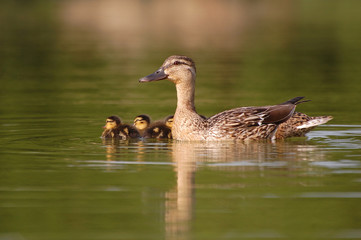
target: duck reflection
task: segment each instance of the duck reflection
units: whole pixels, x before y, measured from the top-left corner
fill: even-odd
[[[323,159],[324,153],[316,146],[298,142],[294,143],[290,142],[279,142],[275,143],[261,142],[246,143],[226,142],[184,142],[174,141],[172,145],[172,160],[174,163],[174,170],[176,173],[176,186],[165,194],[166,198],[165,207],[165,227],[166,239],[190,239],[192,222],[194,215],[196,196],[196,183],[195,179],[197,166],[208,167],[217,167],[217,169],[224,171],[238,171],[246,173],[253,170],[259,170],[261,177],[266,169],[271,168],[284,169],[286,173],[293,174],[289,169],[297,167],[305,161],[313,161]],[[225,188],[230,186],[223,185]]]
[[[209,168],[213,170],[227,172],[233,172],[237,171],[239,176],[247,178],[250,172],[258,173],[261,178],[266,176],[275,169],[283,174],[291,176],[297,176],[301,171],[308,172],[313,171],[313,165],[309,164],[310,161],[320,161],[324,159],[326,152],[317,146],[312,144],[304,139],[294,141],[266,142],[253,142],[245,143],[220,141],[214,142],[194,142],[169,140],[169,141],[143,141],[108,139],[103,139],[103,143],[106,148],[106,158],[110,161],[118,161],[122,159],[124,154],[136,152],[136,161],[141,162],[156,158],[171,159],[176,177],[176,181],[171,189],[165,193],[164,215],[166,239],[179,240],[191,239],[192,227],[194,219],[196,196],[196,189],[203,187],[196,184],[196,173],[199,168]],[[247,187],[247,181],[239,185],[232,182],[217,184],[217,188],[232,188],[236,186]],[[303,185],[312,183],[298,182]],[[314,173],[320,173],[320,171],[314,171]]]
[[[189,239],[190,225],[193,215],[193,211],[195,199],[195,192],[194,194],[195,186],[196,158],[196,152],[194,147],[194,143],[188,142],[174,142],[172,146],[172,160],[175,164],[176,179],[177,179],[175,188],[166,193],[166,201],[165,206],[166,210],[165,215],[165,220],[166,226],[165,225],[166,239]]]

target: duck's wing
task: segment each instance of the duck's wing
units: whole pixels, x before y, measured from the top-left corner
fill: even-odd
[[[245,127],[258,126],[266,124],[278,124],[283,122],[289,119],[293,114],[295,109],[295,105],[291,104],[281,104],[279,105],[268,106],[260,107],[245,107],[237,108],[225,111],[213,116],[208,119],[208,123],[210,127],[217,125],[233,128],[238,127]]]
[[[256,107],[245,107],[237,108],[225,111],[211,117],[207,121],[208,126],[211,133],[218,133],[230,135],[238,137],[240,134],[244,135],[255,134],[253,132],[257,132],[257,134],[270,134],[273,130],[277,128],[277,125],[288,120],[293,114],[297,105],[303,97],[297,97],[281,104],[268,106]],[[247,131],[253,131],[250,133]]]

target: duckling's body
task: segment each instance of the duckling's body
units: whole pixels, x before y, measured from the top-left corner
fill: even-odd
[[[168,117],[165,121],[158,121],[151,123],[149,116],[145,115],[138,115],[134,120],[134,125],[138,130],[141,134],[142,137],[147,138],[159,138],[157,139],[166,138],[172,138],[171,131],[171,127],[170,127],[173,121],[173,118]]]
[[[109,116],[106,121],[106,125],[104,126],[105,130],[103,131],[102,136],[104,138],[118,138],[124,140],[131,138],[139,138],[140,136],[139,132],[133,127],[127,124],[122,124],[121,119],[117,116]]]
[[[274,139],[278,125],[286,121],[293,116],[297,104],[301,103],[302,97],[298,97],[281,104],[269,106],[257,107],[245,107],[237,108],[225,111],[206,119],[197,114],[194,104],[194,98],[196,70],[193,60],[185,56],[172,56],[167,58],[161,67],[154,73],[138,80],[141,82],[147,82],[166,79],[170,80],[175,84],[177,92],[177,104],[172,131],[173,138],[179,140],[237,140]]]
[[[167,127],[164,123],[160,122],[153,122],[145,132],[143,136],[145,138],[151,138],[166,139],[170,139],[172,138],[171,129]]]

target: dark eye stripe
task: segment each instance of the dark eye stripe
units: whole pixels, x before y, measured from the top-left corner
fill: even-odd
[[[182,61],[178,60],[173,61],[175,62],[171,62],[166,65],[163,66],[163,69],[166,69],[172,66],[179,65],[186,65],[192,67],[192,66],[194,67],[192,64],[192,63]]]
[[[185,65],[190,66],[192,65],[186,62],[180,61],[176,61],[171,64],[172,65],[183,65],[181,64]]]

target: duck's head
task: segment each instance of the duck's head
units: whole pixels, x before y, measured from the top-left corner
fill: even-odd
[[[196,74],[196,69],[194,61],[190,57],[174,55],[167,58],[161,67],[155,72],[143,78],[139,79],[139,82],[147,82],[156,81],[160,80],[167,79],[177,84],[183,81],[194,79]]]
[[[145,129],[149,126],[150,122],[150,117],[146,115],[138,115],[134,120],[134,124],[133,124],[137,129],[141,131]]]
[[[117,128],[121,123],[121,119],[117,116],[111,116],[106,119],[106,123],[104,127],[105,129],[110,130]]]
[[[169,128],[171,129],[173,125],[173,121],[174,117],[172,114],[172,116],[168,116],[165,120],[165,125]]]

